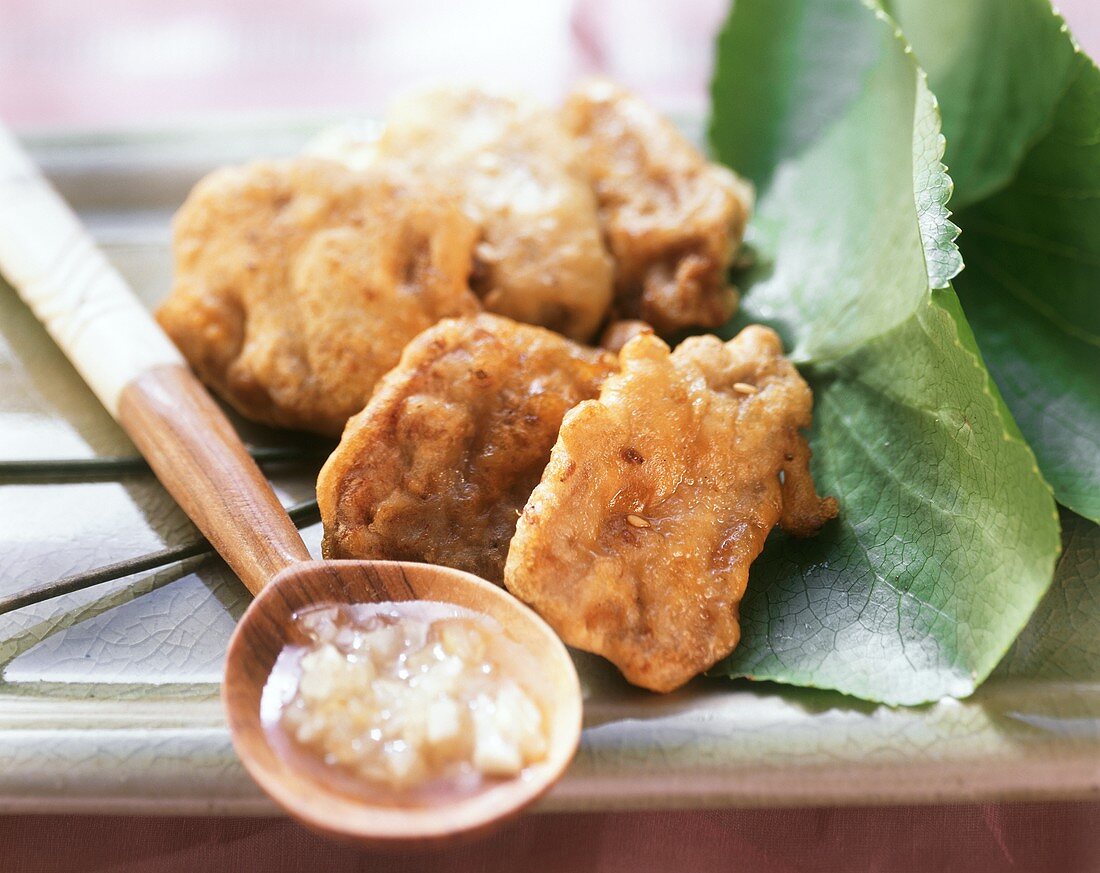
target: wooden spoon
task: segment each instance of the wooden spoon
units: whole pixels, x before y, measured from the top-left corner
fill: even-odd
[[[501,589],[467,573],[432,565],[377,561],[313,561],[292,522],[230,424],[152,318],[96,246],[72,212],[10,135],[0,127],[0,268],[151,465],[158,478],[256,598],[242,618],[230,641],[222,696],[235,749],[251,776],[284,809],[317,831],[371,845],[434,842],[491,826],[532,802],[561,776],[577,748],[581,723],[581,696],[575,669],[562,643],[538,616]],[[320,602],[398,601],[413,599],[445,601],[489,615],[537,658],[544,687],[537,689],[549,714],[549,755],[516,778],[495,783],[472,795],[435,807],[395,807],[337,792],[285,762],[271,746],[260,720],[260,696],[297,609]]]

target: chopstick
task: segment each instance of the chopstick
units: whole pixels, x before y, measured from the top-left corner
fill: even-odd
[[[160,550],[140,556],[67,576],[57,580],[33,585],[11,594],[0,596],[0,615],[61,596],[86,589],[191,558],[216,556],[215,550],[204,537],[193,542]],[[301,528],[319,522],[320,516],[317,500],[309,500],[294,505],[286,511],[297,528]]]
[[[93,480],[129,474],[150,472],[149,464],[142,456],[123,456],[80,458],[13,460],[0,461],[0,484],[11,481],[68,479],[83,480]],[[249,448],[249,454],[262,466],[306,462],[326,457],[332,449],[327,446],[317,445],[313,446],[282,446]]]

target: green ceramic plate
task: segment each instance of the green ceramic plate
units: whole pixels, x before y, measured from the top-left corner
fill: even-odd
[[[586,697],[586,727],[578,759],[542,809],[613,809],[678,806],[890,803],[1007,798],[1065,798],[1100,795],[1100,682],[1068,682],[1028,675],[991,680],[970,700],[895,711],[830,693],[703,679],[676,694],[659,698],[631,689],[598,659],[577,655]],[[211,559],[167,566],[0,617],[0,812],[273,813],[232,753],[217,694],[229,632],[247,603],[246,591],[218,561]],[[154,303],[169,288],[169,218],[196,178],[220,163],[294,152],[316,125],[180,133],[31,138],[29,147],[142,297]],[[0,478],[0,594],[195,539],[194,529],[148,473],[86,479]],[[0,283],[0,461],[132,456],[134,450],[10,289]],[[274,470],[273,481],[287,504],[311,497],[316,461]],[[253,444],[285,443],[287,436],[252,428],[245,435]],[[312,548],[320,538],[316,526],[305,531]]]

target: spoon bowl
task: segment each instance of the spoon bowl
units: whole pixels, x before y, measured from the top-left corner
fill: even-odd
[[[560,777],[575,753],[581,729],[581,696],[575,668],[563,644],[544,621],[508,593],[469,573],[433,565],[382,561],[302,561],[280,572],[258,595],[239,622],[229,644],[222,695],[235,749],[249,774],[279,806],[314,830],[370,847],[436,843],[485,830],[515,814],[538,798]],[[492,617],[512,640],[536,656],[544,685],[539,689],[548,719],[548,755],[515,778],[492,782],[468,796],[440,805],[399,807],[334,790],[290,762],[272,746],[260,714],[261,692],[285,643],[296,611],[320,603],[355,603],[425,600],[451,603]]]

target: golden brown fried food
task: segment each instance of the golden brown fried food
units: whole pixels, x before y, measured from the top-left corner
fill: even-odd
[[[687,339],[673,354],[655,335],[636,336],[620,353],[620,373],[606,379],[598,399],[581,403],[566,416],[550,461],[517,526],[505,569],[506,586],[550,623],[567,644],[600,654],[615,663],[630,682],[655,691],[672,691],[732,651],[739,639],[738,609],[751,565],[776,521],[800,535],[813,532],[838,511],[835,500],[816,496],[808,468],[809,452],[799,430],[811,423],[812,391],[782,354],[779,338],[768,328],[748,327],[725,345],[712,336]]]
[[[217,170],[198,184],[178,213],[174,228],[175,282],[171,295],[159,309],[158,319],[200,376],[246,417],[272,424],[338,435],[348,417],[363,408],[377,380],[396,363],[406,342],[442,317],[474,313],[481,308],[467,285],[477,230],[458,208],[433,190],[389,168],[356,173],[332,161],[304,158]]]
[[[484,314],[477,317],[442,321],[410,342],[398,366],[383,379],[367,407],[349,422],[342,441],[322,470],[318,482],[318,497],[324,528],[324,554],[331,558],[386,558],[437,563],[468,571],[499,584],[518,514],[543,473],[564,414],[578,402],[594,397],[615,364],[614,355],[582,347],[547,330]]]
[[[612,352],[617,353],[632,339],[640,334],[653,333],[653,328],[644,321],[627,319],[611,322],[603,331],[600,338],[600,346]]]
[[[380,137],[373,147],[373,160],[396,160],[425,175],[441,188],[456,195],[482,232],[471,283],[487,309],[524,322],[546,326],[581,342],[592,339],[606,315],[612,298],[612,261],[604,245],[595,200],[573,142],[554,113],[535,103],[471,89],[439,89],[410,97],[392,107]]]
[[[605,237],[615,260],[615,310],[619,318],[641,318],[663,335],[691,326],[716,327],[726,322],[737,306],[736,292],[727,284],[726,272],[743,235],[752,200],[751,188],[725,168],[709,162],[675,127],[641,99],[610,83],[597,80],[575,90],[562,110],[566,126],[579,140],[584,161],[598,200]]]

